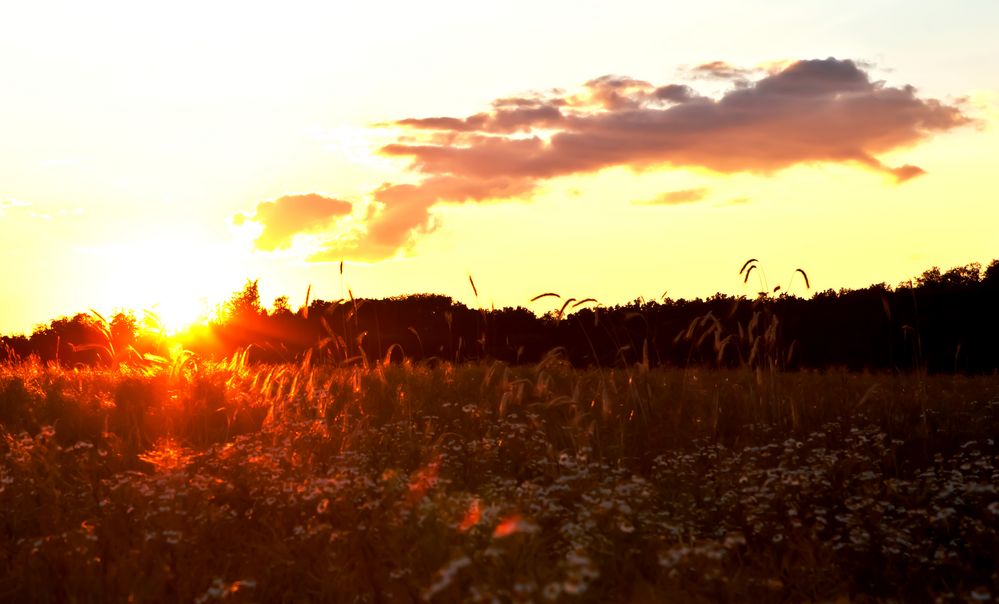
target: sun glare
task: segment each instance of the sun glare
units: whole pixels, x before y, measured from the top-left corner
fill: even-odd
[[[169,335],[176,335],[193,325],[210,319],[215,306],[227,299],[239,285],[237,263],[230,250],[214,245],[188,240],[181,246],[175,242],[151,240],[103,246],[93,253],[111,268],[105,272],[102,295],[108,308],[129,308],[140,318],[145,314],[152,315],[154,328],[161,328]]]
[[[171,297],[154,304],[150,310],[156,317],[158,321],[168,335],[175,335],[188,329],[193,325],[207,321],[208,305],[205,300],[186,296],[179,292],[176,297]]]

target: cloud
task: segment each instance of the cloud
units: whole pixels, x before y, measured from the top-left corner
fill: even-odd
[[[418,184],[385,184],[374,191],[373,195],[376,205],[370,209],[365,221],[367,229],[362,233],[355,231],[328,243],[318,252],[309,257],[309,261],[339,261],[345,259],[365,261],[375,261],[389,257],[410,244],[413,236],[433,232],[436,227],[429,209],[440,202],[464,202],[506,198],[529,194],[535,185],[529,179],[514,179],[504,178],[471,180],[446,176],[430,177]]]
[[[410,236],[426,233],[420,229],[411,230],[406,239],[394,245],[388,245],[365,239],[363,232],[355,231],[343,236],[325,242],[321,248],[306,259],[310,262],[339,262],[345,260],[350,260],[364,262],[373,262],[386,259],[394,255],[402,249],[406,249],[410,244]]]
[[[697,96],[695,92],[689,87],[685,85],[672,84],[668,84],[655,89],[653,94],[658,100],[674,103],[682,103],[691,100]]]
[[[455,132],[447,139],[390,143],[380,150],[385,155],[410,158],[412,170],[430,176],[446,175],[471,181],[500,178],[540,180],[571,174],[593,172],[612,166],[648,167],[653,165],[698,166],[725,173],[740,172],[770,173],[798,164],[828,162],[854,162],[905,180],[921,173],[917,167],[884,167],[876,155],[918,143],[933,133],[951,129],[971,121],[958,108],[933,99],[922,99],[911,86],[895,87],[872,81],[854,62],[829,59],[797,62],[715,99],[695,95],[688,89],[657,87],[642,81],[613,77],[588,82],[589,104],[576,97],[562,99],[568,105],[557,125],[549,120],[545,124],[552,132],[510,136],[507,129],[492,127],[495,115],[481,119],[474,130]],[[421,128],[417,122],[404,120],[397,123],[412,130]]]
[[[397,121],[395,125],[419,129],[464,132],[486,131],[497,133],[511,133],[529,131],[534,128],[558,127],[565,118],[557,104],[539,103],[532,105],[510,107],[506,106],[498,106],[492,114],[477,114],[463,119],[448,117],[418,118],[410,118]]]
[[[495,178],[465,179],[448,176],[434,176],[418,184],[384,185],[374,192],[374,198],[383,205],[376,220],[369,223],[368,236],[376,242],[386,244],[404,240],[409,229],[425,225],[429,208],[439,202],[460,202],[507,198],[527,194],[533,189],[534,183],[528,179],[507,178],[503,177]]]
[[[233,221],[238,225],[250,220],[263,225],[263,230],[256,241],[256,245],[260,250],[271,251],[290,246],[294,235],[301,233],[321,230],[329,226],[338,218],[350,214],[353,207],[350,202],[326,197],[318,194],[304,194],[283,196],[275,201],[259,203],[252,215],[237,215]]]
[[[384,185],[372,193],[374,202],[361,230],[331,244],[313,259],[333,259],[331,254],[353,254],[369,258],[389,256],[412,241],[413,236],[432,229],[430,208],[442,202],[462,203],[528,197],[550,178],[592,173],[608,168],[697,167],[724,173],[746,172],[767,175],[797,165],[845,162],[884,174],[899,183],[925,173],[919,166],[885,166],[878,156],[923,142],[931,136],[972,122],[959,105],[920,96],[913,86],[893,86],[870,78],[866,64],[832,58],[771,64],[767,69],[741,69],[719,61],[694,67],[694,79],[709,77],[730,80],[731,89],[715,97],[703,96],[685,83],[655,83],[613,74],[589,80],[576,92],[554,90],[498,99],[485,110],[466,117],[409,117],[390,124],[402,131],[394,141],[380,148],[381,155],[408,160],[415,183]],[[695,190],[666,193],[653,203],[697,202]],[[266,238],[274,245],[291,235],[291,223]]]
[[[709,78],[741,81],[746,79],[753,75],[755,70],[736,67],[724,61],[714,61],[706,63],[700,64],[689,70],[692,76],[696,78]]]
[[[673,205],[696,202],[705,198],[709,191],[705,188],[694,188],[689,189],[666,192],[651,200],[641,201],[634,202],[637,205]]]

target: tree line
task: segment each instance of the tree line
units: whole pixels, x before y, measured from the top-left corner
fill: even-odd
[[[223,358],[240,352],[253,362],[377,363],[402,360],[440,362],[499,360],[510,363],[534,363],[553,353],[578,366],[617,366],[643,363],[652,366],[766,367],[775,369],[836,368],[871,370],[989,373],[999,370],[999,259],[984,270],[976,263],[942,272],[936,267],[897,287],[880,284],[857,290],[822,291],[807,299],[777,291],[764,291],[754,298],[717,294],[705,299],[636,300],[623,306],[601,307],[592,300],[564,300],[551,293],[543,303],[556,307],[540,316],[525,308],[475,309],[441,295],[421,294],[384,299],[312,300],[295,311],[282,296],[267,310],[261,302],[257,282],[249,282],[226,303],[218,318],[169,340],[156,328],[123,311],[108,320],[93,313],[58,319],[37,327],[29,336],[0,337],[0,360],[38,359],[72,366],[137,362],[169,357],[171,343],[201,358]]]

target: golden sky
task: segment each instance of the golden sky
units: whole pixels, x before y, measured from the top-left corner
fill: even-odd
[[[437,292],[474,305],[546,307],[529,299],[547,290],[612,305],[636,299],[755,292],[736,275],[746,258],[759,258],[771,288],[804,267],[817,290],[900,282],[936,264],[943,268],[999,258],[997,84],[999,5],[990,0],[937,3],[891,1],[657,2],[622,1],[392,2],[180,2],[151,7],[132,2],[27,2],[2,9],[0,34],[0,333],[25,332],[54,317],[87,310],[152,309],[177,326],[257,278],[265,301],[287,293],[296,307],[311,284],[313,297],[329,299]]]

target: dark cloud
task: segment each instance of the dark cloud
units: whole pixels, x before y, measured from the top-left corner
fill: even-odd
[[[697,96],[695,92],[688,86],[675,84],[670,84],[654,89],[653,96],[659,100],[674,103],[681,103],[689,101]]]
[[[390,255],[428,227],[433,204],[528,197],[546,179],[622,166],[640,169],[655,166],[700,167],[723,173],[747,172],[769,174],[799,164],[852,163],[887,175],[899,183],[924,173],[917,165],[885,166],[878,156],[922,142],[935,133],[947,131],[971,122],[958,105],[920,96],[912,86],[892,86],[871,79],[866,68],[852,61],[831,58],[783,64],[767,72],[739,69],[721,61],[694,67],[695,76],[730,79],[732,88],[718,97],[701,96],[688,86],[673,83],[657,84],[622,76],[605,76],[588,81],[578,93],[555,91],[499,99],[486,111],[467,117],[408,118],[393,123],[405,132],[379,151],[384,155],[409,159],[416,183],[385,185],[374,192],[374,208],[365,222],[366,231],[349,241],[332,243],[328,253]],[[697,193],[692,190],[664,194],[656,203],[693,202]]]
[[[720,172],[745,172],[770,173],[796,164],[826,162],[855,162],[904,180],[920,173],[916,167],[893,168],[882,165],[876,155],[918,143],[933,133],[969,123],[959,107],[920,97],[912,86],[892,87],[871,80],[854,62],[829,59],[797,62],[716,99],[697,96],[684,87],[654,87],[643,81],[609,76],[588,82],[590,105],[572,97],[558,122],[546,121],[549,131],[508,136],[509,128],[494,126],[498,112],[483,120],[481,128],[454,136],[445,143],[409,141],[386,145],[381,151],[386,155],[412,158],[412,169],[429,176],[448,176],[471,180],[503,178],[539,180],[564,175],[596,171],[607,167],[664,165],[705,167]],[[662,106],[663,97],[672,103]],[[521,125],[535,125],[526,120]]]
[[[613,76],[607,75],[587,82],[585,86],[589,92],[590,101],[608,110],[621,110],[640,107],[647,92],[653,89],[651,84],[645,81],[619,76]]]
[[[248,216],[238,215],[233,219],[236,225],[248,220],[262,224],[264,229],[256,241],[257,248],[267,251],[289,246],[294,235],[300,233],[320,230],[328,226],[339,217],[345,216],[351,212],[353,205],[349,202],[326,197],[316,194],[284,196],[272,202],[263,202],[258,204],[254,213]]]
[[[483,127],[489,116],[486,114],[477,114],[477,115],[462,119],[450,117],[414,118],[400,120],[395,124],[397,125],[422,129],[439,130],[446,130],[462,132],[473,131],[477,130]]]
[[[704,187],[666,192],[651,200],[634,202],[638,205],[674,205],[694,202],[699,201],[705,198],[709,191]]]

